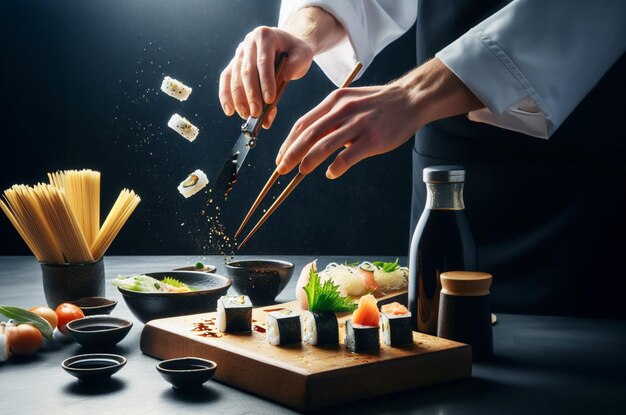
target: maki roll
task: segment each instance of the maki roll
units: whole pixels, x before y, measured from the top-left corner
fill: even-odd
[[[187,86],[181,82],[168,76],[165,76],[162,82],[161,86],[161,90],[168,95],[181,101],[187,100],[190,95],[192,91],[191,87]]]
[[[394,347],[399,347],[409,345],[413,343],[413,335],[411,323],[411,314],[406,307],[396,302],[382,306],[381,323],[382,339],[385,344]]]
[[[242,295],[236,296],[223,296],[218,300],[217,307],[217,313],[216,324],[219,331],[224,333],[247,332],[251,332],[252,308],[252,304],[248,296]]]
[[[267,340],[272,345],[286,345],[301,342],[301,326],[299,314],[289,309],[270,312],[267,316],[266,322],[267,328]]]
[[[195,140],[200,130],[188,120],[175,113],[170,119],[167,124],[168,126],[189,141],[192,142]]]
[[[185,198],[189,198],[191,196],[195,194],[205,187],[208,183],[208,179],[206,175],[203,171],[198,169],[192,173],[178,186],[178,190]]]
[[[302,341],[308,344],[320,346],[323,345],[334,345],[338,344],[338,332],[339,332],[337,319],[335,313],[331,311],[325,311],[317,312],[305,311],[301,316]]]
[[[353,314],[352,319],[346,322],[346,332],[345,343],[347,348],[351,351],[356,353],[377,351],[379,348],[379,329],[380,313],[377,306],[377,301],[373,295],[369,294],[362,297],[359,301],[359,305]]]

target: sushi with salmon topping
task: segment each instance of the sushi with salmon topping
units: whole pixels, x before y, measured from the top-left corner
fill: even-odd
[[[389,304],[383,305],[381,311],[381,325],[382,339],[385,344],[394,347],[400,347],[409,345],[413,343],[413,335],[411,323],[411,314],[407,308],[399,303],[395,302]]]
[[[345,343],[347,348],[351,351],[356,353],[371,352],[375,352],[380,348],[379,331],[380,313],[377,306],[377,301],[372,294],[368,294],[360,298],[358,307],[354,312],[352,318],[346,322],[346,332]]]

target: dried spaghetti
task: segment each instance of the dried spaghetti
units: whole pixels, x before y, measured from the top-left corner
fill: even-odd
[[[102,226],[100,228],[100,173],[92,170],[69,170],[48,174],[50,184],[38,184],[34,186],[16,185],[4,191],[4,200],[0,200],[0,207],[38,260],[47,263],[89,263],[100,259],[104,254],[141,200],[134,192],[126,189],[122,191]]]

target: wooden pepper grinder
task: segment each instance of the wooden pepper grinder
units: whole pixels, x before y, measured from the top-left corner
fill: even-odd
[[[492,274],[479,272],[452,271],[442,273],[440,277],[442,286],[440,298],[438,329],[437,335],[440,337],[468,344],[472,346],[472,355],[474,361],[484,360],[493,354],[493,341],[491,319],[490,288],[492,281]]]

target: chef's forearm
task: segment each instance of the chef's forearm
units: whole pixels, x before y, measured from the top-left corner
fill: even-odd
[[[305,41],[311,48],[314,55],[321,53],[329,49],[335,45],[345,37],[346,33],[342,25],[332,15],[321,8],[317,7],[306,7],[299,10],[289,17],[282,29]]]
[[[470,112],[485,106],[469,89],[466,85],[437,58],[427,62],[392,83],[399,86],[407,93],[410,103],[415,109],[416,116],[419,120],[420,126],[436,120]]]

